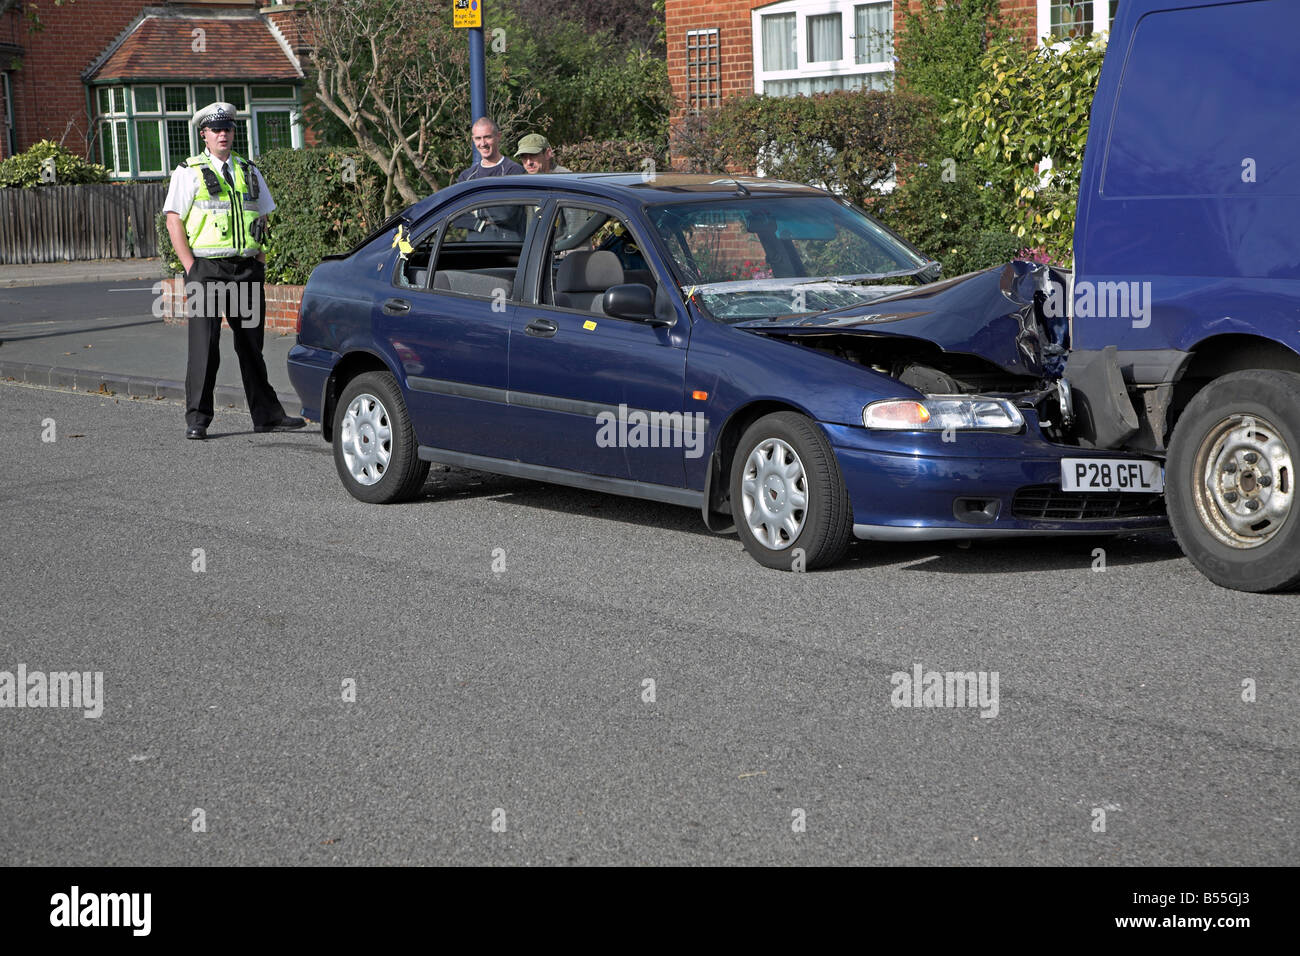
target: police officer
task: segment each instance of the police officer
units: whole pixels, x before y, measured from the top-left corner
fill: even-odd
[[[276,206],[259,171],[245,159],[232,152],[236,107],[219,101],[197,111],[193,118],[205,147],[203,154],[192,157],[174,171],[164,207],[170,239],[185,270],[189,342],[186,382],[186,439],[204,439],[213,415],[213,392],[220,359],[220,334],[222,313],[231,329],[255,433],[303,428],[305,420],[288,416],[269,382],[262,351],[264,336],[265,217]]]

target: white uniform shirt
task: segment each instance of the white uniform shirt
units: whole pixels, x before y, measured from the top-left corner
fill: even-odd
[[[163,207],[165,212],[175,212],[184,220],[187,216],[198,192],[201,171],[182,164],[172,174],[169,190]],[[258,200],[244,203],[246,209],[255,210],[264,216],[277,208],[264,179],[256,168],[250,167],[250,172],[257,178],[259,186]],[[220,178],[222,164],[212,157],[209,151],[205,149],[203,155],[209,158],[210,164]],[[233,179],[237,171],[232,167],[230,171]]]

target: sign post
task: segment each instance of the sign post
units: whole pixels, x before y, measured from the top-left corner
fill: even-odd
[[[485,51],[482,20],[482,7],[484,0],[452,0],[453,8],[453,27],[467,29],[469,37],[470,76],[471,82],[471,123],[486,115]]]

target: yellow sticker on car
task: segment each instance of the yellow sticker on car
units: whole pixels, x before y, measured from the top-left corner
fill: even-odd
[[[593,320],[586,320],[583,324],[584,329],[588,331],[596,329],[597,323]]]

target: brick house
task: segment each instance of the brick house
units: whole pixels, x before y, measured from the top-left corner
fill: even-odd
[[[51,139],[109,168],[112,179],[163,179],[178,163],[201,148],[190,120],[196,108],[221,99],[239,108],[234,149],[254,157],[268,149],[284,146],[301,147],[312,138],[302,123],[303,54],[302,4],[257,0],[153,0],[72,0],[64,5],[40,4],[43,29],[34,31],[20,12],[10,11],[0,21],[0,159],[20,152],[42,139]]]
[[[903,0],[665,0],[669,75],[677,107],[673,118],[715,107],[724,99],[737,94],[795,95],[842,89],[888,89],[893,84],[893,35],[902,28]],[[1001,9],[1008,22],[1020,23],[1027,39],[1085,34],[1109,28],[1120,0],[1001,0]]]

